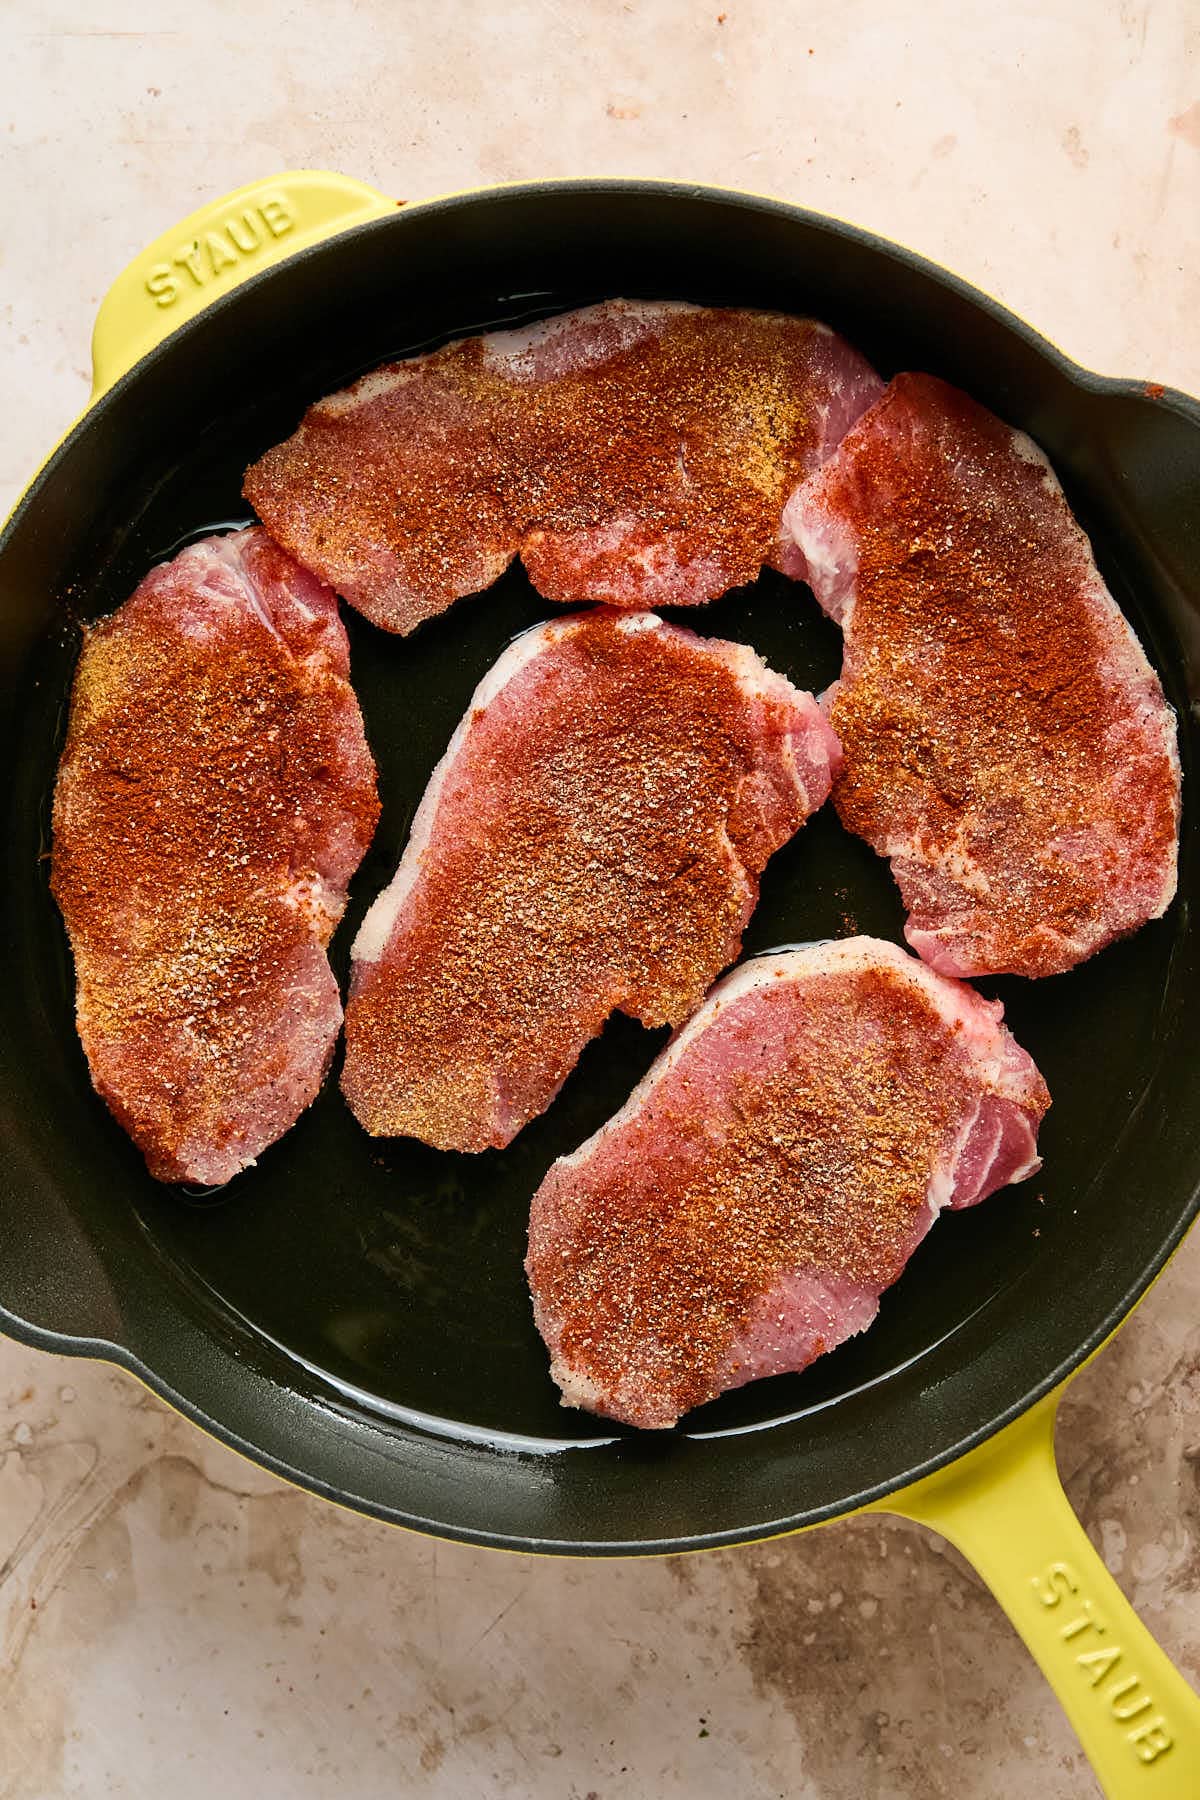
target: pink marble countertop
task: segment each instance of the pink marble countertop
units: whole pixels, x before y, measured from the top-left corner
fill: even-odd
[[[382,1527],[291,1490],[205,1438],[122,1373],[0,1344],[0,1795],[5,1800],[171,1800],[530,1796],[535,1800],[925,1800],[1072,1800],[1098,1792],[1067,1725],[994,1603],[953,1551],[914,1527],[872,1517],[747,1550],[626,1564],[542,1561],[439,1544]],[[86,399],[90,325],[107,282],[145,241],[209,197],[287,166],[334,166],[405,198],[484,182],[579,173],[680,177],[775,193],[872,227],[944,262],[1006,301],[1087,366],[1200,390],[1200,20],[1192,0],[1026,3],[736,0],[510,0],[509,4],[248,0],[27,0],[0,13],[0,507]],[[1194,1683],[1200,1678],[1200,1238],[1193,1237],[1121,1336],[1074,1385],[1061,1417],[1060,1454],[1070,1493],[1119,1582]]]

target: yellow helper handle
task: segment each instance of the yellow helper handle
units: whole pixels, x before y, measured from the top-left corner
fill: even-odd
[[[393,214],[400,203],[359,182],[332,172],[304,170],[251,183],[193,213],[137,256],[116,280],[100,307],[93,333],[93,402],[173,330],[238,284],[266,268],[345,229]]]
[[[1109,1800],[1196,1800],[1200,1793],[1200,1700],[1134,1613],[1089,1541],[1065,1495],[1057,1472],[1053,1441],[1057,1392],[964,1459],[866,1510],[897,1513],[939,1531],[964,1554],[991,1589],[1051,1683]]]

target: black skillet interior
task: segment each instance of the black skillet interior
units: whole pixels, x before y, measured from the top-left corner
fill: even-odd
[[[499,320],[521,320],[617,292],[769,306],[827,318],[885,371],[921,366],[960,383],[1044,444],[1182,718],[1186,767],[1200,663],[1200,413],[1192,403],[1081,377],[1009,317],[910,255],[788,207],[687,189],[611,184],[504,191],[418,209],[319,248],[233,294],[166,344],[82,423],[27,496],[0,549],[0,635],[7,756],[0,1089],[5,1149],[0,1185],[0,1323],[45,1346],[113,1354],[239,1447],[319,1490],[384,1516],[483,1541],[569,1549],[653,1549],[751,1537],[842,1511],[977,1440],[1077,1362],[1124,1313],[1195,1211],[1200,1135],[1195,1078],[1200,996],[1188,896],[1195,893],[1195,831],[1188,831],[1181,896],[1167,919],[1059,980],[993,984],[1054,1092],[1040,1177],[938,1227],[888,1297],[872,1332],[810,1369],[726,1396],[670,1435],[640,1437],[556,1406],[520,1270],[528,1199],[549,1162],[597,1126],[627,1094],[663,1041],[621,1018],[586,1053],[558,1103],[507,1151],[466,1158],[364,1136],[339,1098],[335,1080],[293,1131],[224,1192],[200,1195],[157,1186],[91,1091],[73,1028],[69,954],[45,881],[50,793],[80,619],[118,605],[149,566],[208,529],[247,518],[238,488],[245,462],[292,429],[306,403],[378,361]],[[512,635],[549,612],[518,569],[403,642],[349,615],[353,670],[381,775],[384,817],[333,950],[340,975],[363,909],[392,870],[419,794],[474,686]],[[769,867],[746,951],[862,930],[898,938],[903,917],[886,868],[825,809]],[[768,573],[704,612],[675,615],[703,631],[747,640],[800,685],[821,688],[838,670],[839,639],[804,588]]]

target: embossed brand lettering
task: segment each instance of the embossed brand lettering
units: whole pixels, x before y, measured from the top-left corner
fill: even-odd
[[[174,258],[175,263],[187,269],[196,285],[202,285],[205,278],[202,269],[200,258],[200,244],[196,239],[188,246],[182,246]]]
[[[1167,1732],[1164,1719],[1160,1715],[1127,1735],[1134,1745],[1140,1760],[1146,1763],[1154,1762],[1159,1756],[1172,1747],[1172,1740]]]
[[[145,289],[158,307],[172,306],[184,292],[205,287],[226,269],[238,266],[271,240],[281,238],[294,228],[297,217],[285,193],[276,192],[224,219],[205,232],[203,238],[180,244],[168,260],[153,265],[145,279]]]
[[[1153,1703],[1148,1696],[1143,1693],[1129,1704],[1119,1704],[1125,1696],[1136,1692],[1141,1687],[1140,1678],[1135,1675],[1130,1675],[1108,1689],[1107,1696],[1110,1711],[1115,1718],[1123,1721],[1133,1719]]]
[[[261,204],[261,212],[272,235],[278,237],[283,235],[293,227],[294,219],[285,196],[280,195],[267,197]]]
[[[1055,1562],[1049,1566],[1044,1576],[1033,1576],[1032,1584],[1042,1604],[1047,1607],[1056,1607],[1065,1595],[1073,1595],[1078,1592],[1078,1579],[1070,1565],[1064,1562]]]
[[[1066,1598],[1072,1599],[1071,1615],[1057,1630],[1058,1639],[1073,1646],[1087,1632],[1095,1635],[1074,1653],[1073,1661],[1092,1689],[1099,1689],[1109,1675],[1117,1676],[1102,1692],[1106,1715],[1121,1727],[1140,1721],[1123,1735],[1142,1764],[1151,1764],[1174,1745],[1165,1718],[1160,1713],[1148,1719],[1142,1717],[1154,1704],[1140,1676],[1123,1663],[1125,1651],[1118,1643],[1093,1641],[1109,1637],[1109,1625],[1091,1599],[1081,1592],[1081,1582],[1074,1568],[1065,1562],[1053,1562],[1039,1575],[1031,1576],[1031,1586],[1042,1608],[1055,1608]]]
[[[1104,1649],[1085,1652],[1076,1658],[1077,1664],[1087,1672],[1090,1684],[1095,1687],[1111,1670],[1121,1655],[1120,1647],[1110,1646]]]
[[[256,249],[262,240],[258,222],[252,209],[246,208],[241,215],[228,221],[226,227],[230,237],[237,249],[247,254]]]
[[[238,258],[237,251],[230,247],[229,239],[223,239],[220,233],[212,230],[205,234],[205,246],[213,272],[217,272],[223,267],[236,265]]]

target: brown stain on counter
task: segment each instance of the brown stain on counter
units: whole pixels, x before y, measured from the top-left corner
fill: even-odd
[[[1188,108],[1168,119],[1168,130],[1170,134],[1181,139],[1193,148],[1200,150],[1200,101],[1196,101]]]
[[[850,1768],[860,1800],[889,1800],[903,1793],[941,1800],[988,1794],[987,1772],[1021,1758],[1056,1763],[1078,1780],[1080,1796],[1090,1794],[1086,1767],[1063,1717],[1047,1705],[1042,1681],[1031,1661],[1013,1673],[1007,1652],[1010,1628],[970,1567],[940,1539],[899,1519],[849,1519],[841,1529],[753,1546],[735,1555],[746,1598],[745,1624],[734,1641],[757,1695],[773,1706],[781,1701],[794,1720],[803,1773],[815,1794],[845,1793]],[[1004,1669],[1003,1689],[995,1672]]]
[[[1090,158],[1089,152],[1083,142],[1080,128],[1073,124],[1066,128],[1061,139],[1062,147],[1069,160],[1079,170],[1087,168]]]
[[[421,1770],[428,1775],[433,1775],[439,1770],[445,1759],[446,1747],[444,1740],[438,1731],[434,1730],[421,1749],[419,1760]]]

